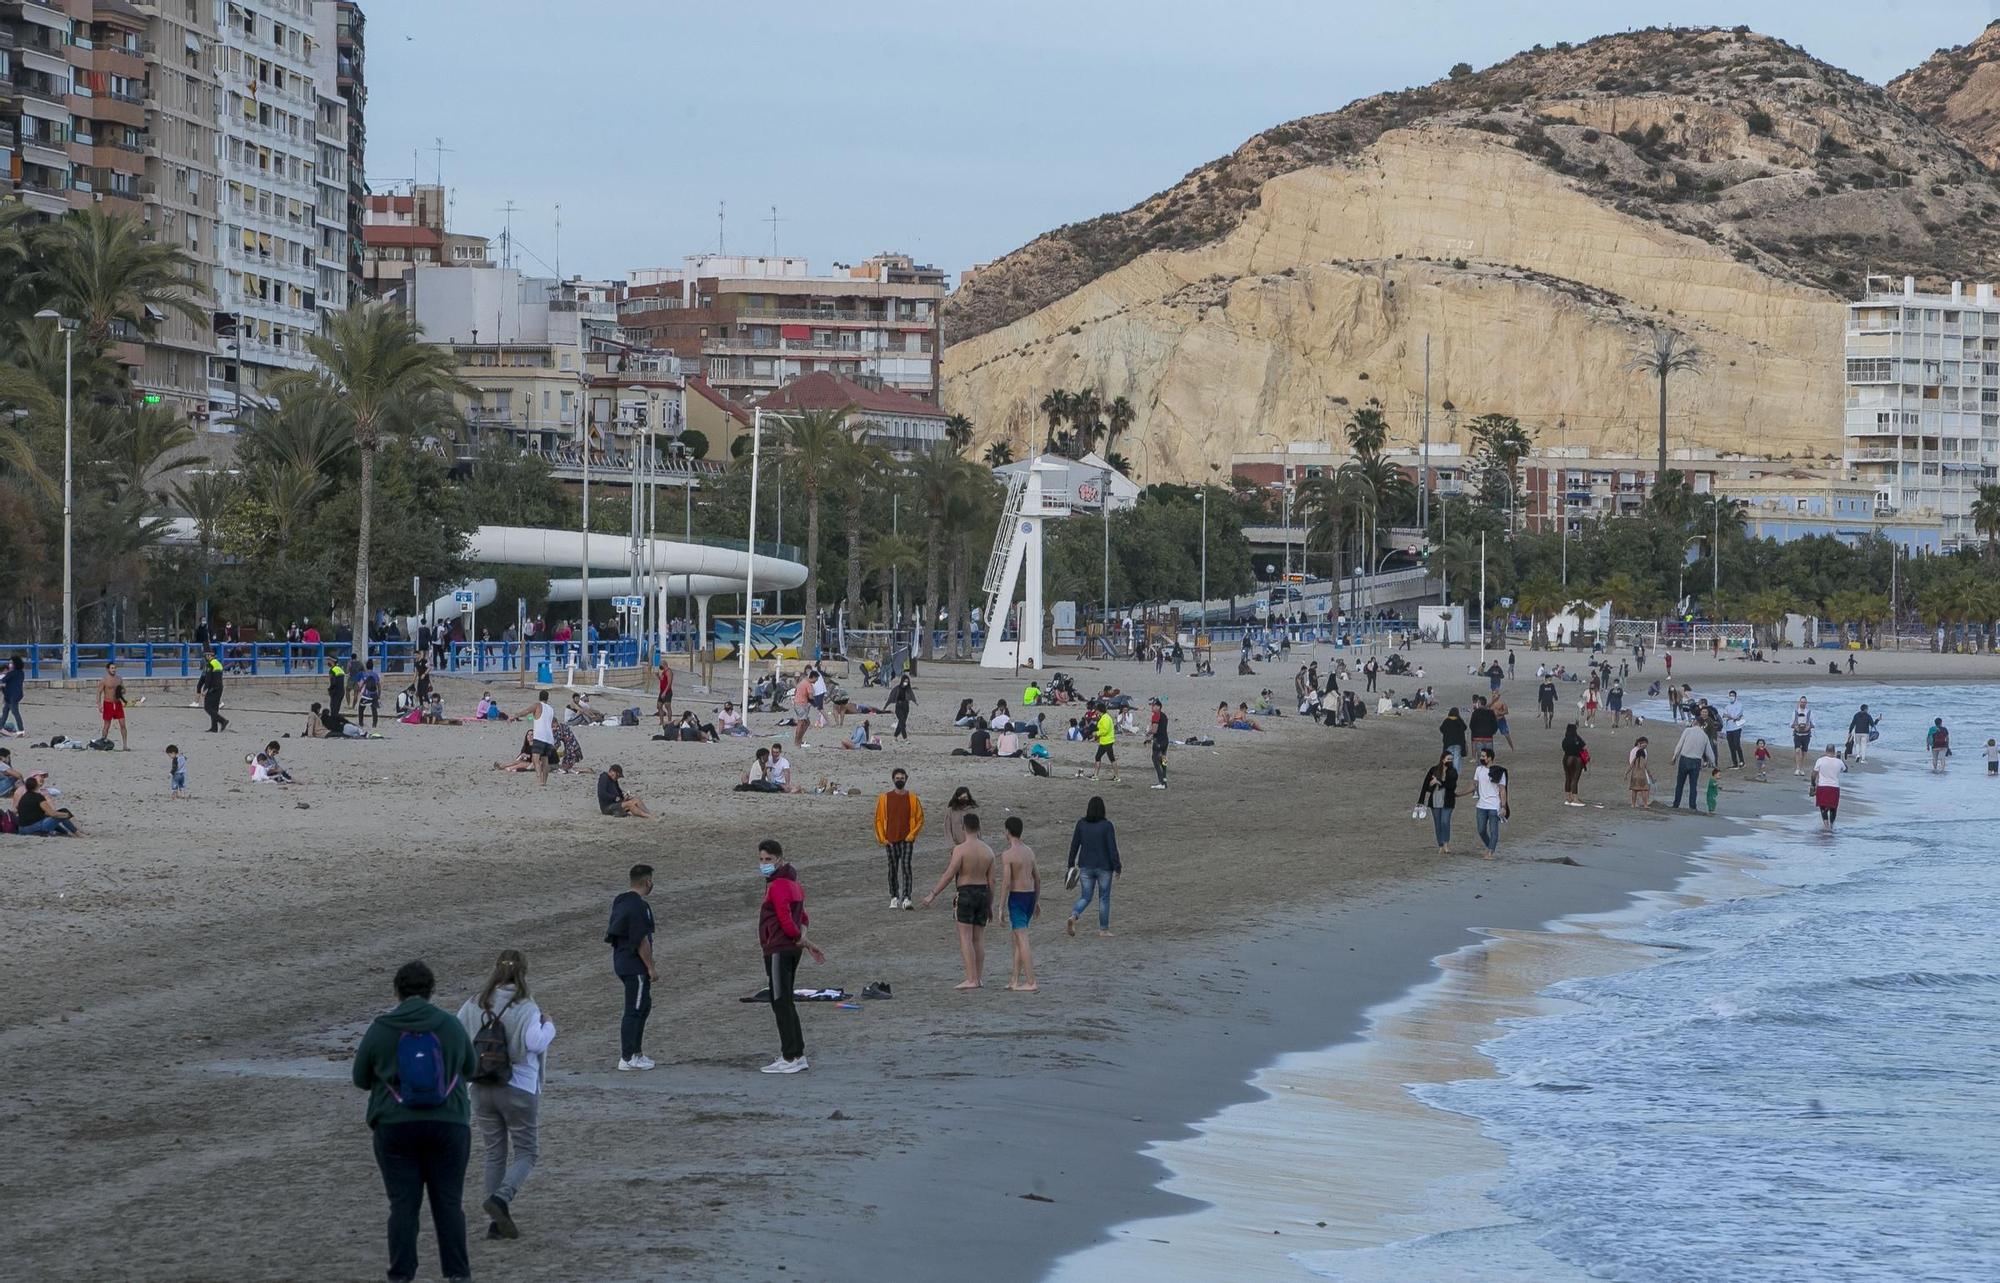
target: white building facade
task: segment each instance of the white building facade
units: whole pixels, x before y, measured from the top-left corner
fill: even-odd
[[[348,216],[350,123],[348,103],[338,85],[338,8],[328,0],[315,4],[311,70],[317,103],[314,118],[315,169],[314,226],[316,303],[323,314],[344,311],[349,301],[348,260],[349,220]]]
[[[1844,465],[1849,475],[1874,487],[1877,510],[1886,514],[1936,512],[1943,522],[1943,546],[1947,551],[1979,541],[1969,512],[1981,486],[2000,480],[2000,306],[1989,283],[1968,287],[1954,282],[1949,293],[1919,293],[1913,278],[1904,277],[1899,291],[1888,278],[1870,277],[1865,297],[1849,304],[1846,334]]]
[[[235,412],[234,400],[260,396],[268,380],[282,370],[309,368],[313,363],[302,341],[320,331],[318,253],[320,98],[313,81],[317,42],[312,0],[216,0],[220,18],[216,59],[222,97],[221,160],[223,184],[217,289],[217,346],[227,398],[213,409],[225,418]]]

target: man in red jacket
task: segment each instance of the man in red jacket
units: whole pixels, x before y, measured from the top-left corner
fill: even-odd
[[[759,870],[768,884],[759,915],[759,934],[773,1010],[781,1041],[781,1058],[762,1068],[761,1073],[791,1074],[809,1069],[794,994],[796,974],[802,952],[810,953],[816,963],[824,963],[824,954],[804,935],[809,921],[804,904],[804,895],[794,867],[784,859],[781,843],[774,839],[763,839],[758,846]]]

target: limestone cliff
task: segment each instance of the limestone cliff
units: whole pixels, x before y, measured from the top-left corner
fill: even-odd
[[[1939,126],[1973,152],[1990,168],[2000,161],[2000,22],[1995,22],[1970,44],[1938,51],[1919,66],[1889,82],[1889,95]]]
[[[1038,401],[1048,389],[1090,386],[1138,406],[1138,423],[1118,444],[1145,480],[1188,479],[1268,439],[1334,439],[1350,408],[1373,396],[1388,409],[1397,441],[1413,441],[1425,334],[1433,335],[1433,439],[1453,439],[1455,417],[1506,411],[1534,424],[1543,440],[1643,452],[1653,430],[1653,387],[1621,368],[1649,323],[1680,327],[1709,353],[1706,371],[1675,383],[1672,445],[1820,455],[1839,451],[1841,303],[1869,272],[1983,280],[2000,260],[1993,178],[1973,155],[1887,95],[1778,41],[1740,31],[1651,31],[1521,55],[1496,68],[1280,127],[1131,211],[1049,234],[992,267],[952,298],[945,402],[978,423],[982,440],[1039,441]]]

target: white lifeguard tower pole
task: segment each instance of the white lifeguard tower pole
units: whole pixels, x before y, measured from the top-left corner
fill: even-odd
[[[1010,669],[1021,667],[1039,670],[1045,667],[1043,644],[1043,530],[1046,520],[1070,515],[1070,497],[1066,490],[1045,483],[1067,475],[1066,469],[1037,455],[1011,477],[986,576],[988,636],[980,661],[983,668]],[[1015,639],[1003,639],[1003,620],[1018,618]],[[1022,589],[1024,601],[1018,617],[1014,610],[1016,588]]]

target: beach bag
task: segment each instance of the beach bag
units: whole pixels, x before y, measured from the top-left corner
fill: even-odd
[[[18,833],[19,825],[17,813],[10,809],[8,810],[0,810],[0,835],[10,835]]]
[[[1411,819],[1414,821],[1420,821],[1429,818],[1430,814],[1430,810],[1426,805],[1418,804],[1411,810]]]
[[[1080,877],[1080,868],[1076,865],[1071,865],[1066,868],[1064,879],[1064,886],[1069,889],[1074,889],[1079,885]]]
[[[1587,767],[1591,761],[1589,751],[1586,747],[1579,750],[1578,758],[1582,766]]]
[[[1046,778],[1051,774],[1049,767],[1042,762],[1038,757],[1030,756],[1027,760],[1032,776]]]
[[[640,725],[640,710],[634,706],[622,711],[619,715],[618,724],[622,727],[634,727]]]
[[[396,1079],[388,1088],[389,1094],[399,1104],[412,1109],[425,1110],[438,1108],[447,1101],[457,1085],[457,1077],[446,1072],[441,1041],[433,1031],[404,1031],[399,1038],[396,1050]]]
[[[101,751],[114,751],[117,747],[115,743],[107,738],[89,740],[88,748]]]
[[[472,1041],[476,1059],[476,1068],[472,1078],[474,1083],[503,1084],[511,1079],[512,1065],[506,1030],[499,1014],[491,1011],[485,1011],[478,1031]]]

